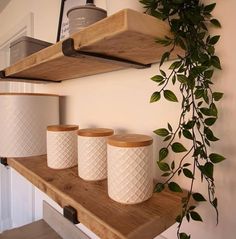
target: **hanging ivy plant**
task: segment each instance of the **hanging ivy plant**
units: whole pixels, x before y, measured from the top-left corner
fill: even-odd
[[[218,112],[216,104],[223,96],[224,93],[213,91],[213,77],[215,69],[221,69],[220,59],[215,53],[215,45],[221,36],[210,36],[208,29],[210,26],[221,27],[220,22],[211,15],[211,13],[217,4],[204,5],[200,0],[143,0],[139,2],[145,4],[146,12],[157,18],[167,21],[173,34],[173,39],[167,36],[163,39],[156,38],[156,42],[165,46],[169,46],[170,50],[165,52],[162,56],[160,63],[160,73],[150,79],[157,83],[158,90],[152,94],[150,102],[156,102],[164,97],[167,101],[178,102],[176,94],[167,88],[172,84],[178,87],[181,97],[181,111],[176,130],[167,122],[167,128],[161,128],[154,131],[157,135],[162,137],[166,144],[166,147],[160,149],[157,163],[165,178],[164,183],[158,183],[155,188],[155,192],[160,192],[166,187],[175,192],[182,192],[181,186],[173,180],[175,175],[184,176],[190,181],[190,187],[187,196],[182,202],[182,213],[175,219],[178,223],[177,235],[178,239],[188,239],[192,236],[181,231],[181,226],[184,219],[189,220],[202,221],[202,218],[196,210],[195,206],[191,205],[191,197],[199,202],[208,201],[212,205],[216,212],[218,223],[217,199],[215,195],[214,166],[224,160],[225,158],[217,152],[211,152],[210,147],[213,142],[219,140],[215,135],[212,128],[218,118]],[[184,54],[180,56],[173,62],[169,65],[169,71],[162,70],[161,67],[168,59],[177,46],[183,48]],[[197,175],[197,171],[200,171],[201,179],[206,185],[208,192],[207,200],[200,192],[195,192],[194,185]],[[166,159],[171,151],[181,156],[180,160],[169,163]],[[181,138],[188,140],[187,147]]]

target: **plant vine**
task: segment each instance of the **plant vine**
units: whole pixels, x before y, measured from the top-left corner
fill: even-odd
[[[226,159],[218,153],[210,152],[211,143],[219,140],[214,134],[212,127],[218,119],[218,112],[216,104],[223,96],[223,93],[213,91],[213,76],[215,69],[221,69],[220,59],[215,53],[215,44],[219,41],[220,35],[211,36],[208,30],[209,26],[221,27],[220,22],[211,15],[216,5],[215,3],[205,5],[199,0],[140,0],[147,12],[157,18],[167,21],[173,34],[173,37],[165,36],[163,39],[157,38],[155,42],[169,48],[162,56],[160,63],[160,73],[150,79],[158,84],[158,90],[152,94],[150,102],[158,102],[163,96],[167,101],[179,102],[174,92],[168,89],[169,84],[178,85],[181,96],[181,113],[178,122],[177,128],[174,130],[168,122],[166,128],[161,128],[154,131],[157,135],[162,137],[167,144],[166,146],[160,149],[157,163],[165,180],[163,183],[156,183],[155,192],[161,192],[166,187],[175,192],[182,192],[182,188],[178,183],[174,182],[174,177],[183,175],[190,180],[190,187],[186,196],[182,202],[182,213],[175,219],[178,223],[177,234],[178,239],[190,239],[191,235],[181,231],[181,227],[185,218],[188,220],[202,221],[202,218],[191,203],[192,198],[198,202],[208,201],[216,211],[217,223],[218,219],[217,198],[215,194],[214,165]],[[194,184],[196,179],[197,171],[200,171],[201,180],[206,183],[208,191],[208,196],[207,200],[200,192],[194,192]],[[168,73],[161,69],[162,64],[167,61],[176,47],[182,48],[184,55],[178,55],[176,60],[170,64]],[[175,160],[170,163],[166,160],[170,152],[176,153],[181,155],[181,159],[176,162]],[[182,137],[188,141],[188,148],[182,142]],[[189,158],[192,159],[190,163]]]

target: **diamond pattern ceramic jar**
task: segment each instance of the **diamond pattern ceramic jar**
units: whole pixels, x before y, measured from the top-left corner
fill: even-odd
[[[100,128],[89,128],[87,129],[82,129],[78,131],[78,173],[81,178],[85,180],[91,181],[95,181],[102,180],[107,178],[107,137],[113,135],[114,131],[112,129]]]
[[[152,196],[153,188],[152,161],[152,143],[153,141],[151,137],[145,135],[131,134],[127,134],[123,135],[114,135],[108,139],[108,191],[109,197],[118,202],[126,204],[134,204],[142,202],[148,199]]]
[[[77,165],[77,134],[78,126],[74,125],[53,125],[47,127],[47,161],[48,167],[55,169],[61,169],[70,168]]]
[[[26,93],[0,93],[0,130],[1,134],[0,139],[0,157],[28,157],[46,154],[46,129],[47,125],[59,123],[59,96],[57,95],[44,94]]]

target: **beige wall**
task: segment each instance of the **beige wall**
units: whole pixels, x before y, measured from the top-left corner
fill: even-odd
[[[37,85],[36,92],[45,92],[56,93],[65,96],[63,103],[63,112],[62,119],[63,123],[74,123],[79,124],[81,128],[94,126],[109,127],[113,128],[118,132],[131,132],[143,133],[151,135],[154,129],[165,126],[167,121],[174,125],[178,117],[179,105],[175,103],[170,103],[163,101],[161,103],[149,104],[149,97],[155,89],[155,84],[148,79],[158,71],[158,65],[153,65],[152,68],[143,70],[130,69],[71,80],[59,84]],[[186,230],[192,231],[192,238],[197,239],[201,238],[214,239],[234,239],[236,232],[236,208],[233,203],[236,199],[236,178],[235,174],[236,166],[236,145],[234,141],[236,133],[236,125],[235,127],[236,114],[235,105],[236,101],[235,84],[234,82],[236,65],[235,56],[235,47],[236,37],[235,28],[236,16],[235,12],[236,6],[236,1],[232,0],[223,1],[217,0],[217,7],[214,13],[221,20],[223,28],[214,32],[221,35],[221,40],[217,47],[217,52],[222,60],[223,71],[216,74],[215,81],[215,88],[219,91],[225,92],[224,99],[219,104],[219,111],[220,115],[218,123],[214,129],[217,135],[221,140],[212,147],[214,151],[221,152],[229,159],[215,169],[217,190],[217,195],[219,199],[220,223],[217,228],[213,209],[209,209],[208,205],[201,205],[198,210],[201,212],[205,223],[196,223],[186,224]],[[31,11],[34,13],[34,29],[35,37],[50,41],[54,41],[56,36],[59,8],[59,0],[20,0],[13,0],[0,16],[1,28],[1,34],[7,33],[8,28],[13,27],[20,18]],[[175,226],[163,234],[170,239],[176,238],[175,233]],[[159,148],[163,144],[157,139],[155,139],[155,145]],[[195,189],[203,188],[202,184],[198,183]],[[186,186],[189,183],[184,181],[180,183]],[[155,176],[158,177],[158,170],[155,170]],[[7,24],[2,25],[2,22],[7,22]]]

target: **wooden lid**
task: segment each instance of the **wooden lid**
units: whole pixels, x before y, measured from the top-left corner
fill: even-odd
[[[80,136],[95,137],[110,136],[114,134],[114,131],[112,129],[104,128],[88,128],[86,129],[82,129],[78,130],[78,135]]]
[[[37,93],[0,93],[0,96],[5,95],[3,96],[17,95],[32,96],[54,96],[58,97],[60,96],[55,94],[51,94]]]
[[[153,140],[150,136],[138,134],[122,134],[118,135],[115,135],[108,138],[108,144],[113,146],[122,147],[136,147],[147,146],[152,144]]]
[[[79,127],[76,125],[49,125],[51,126],[47,126],[47,130],[50,131],[56,131],[54,132],[59,131],[71,131],[78,130]]]

